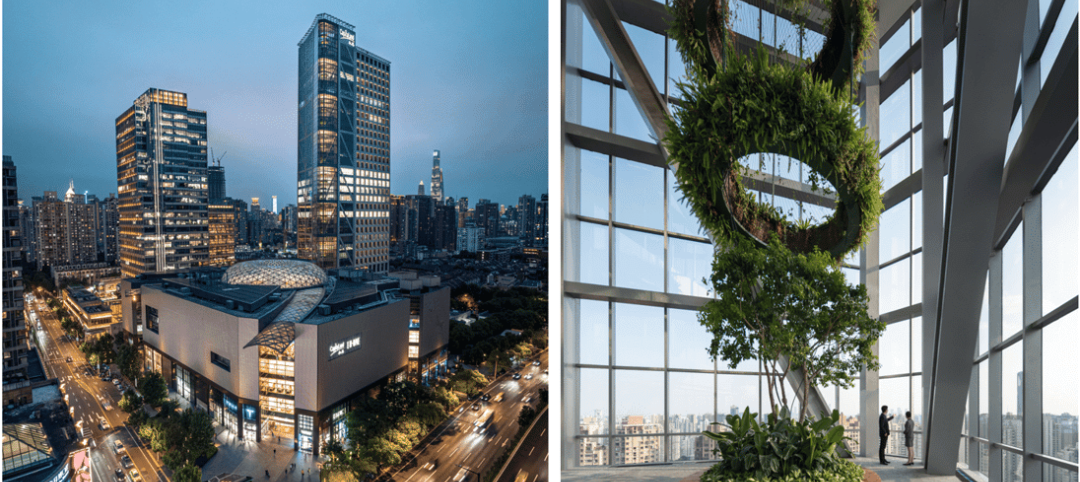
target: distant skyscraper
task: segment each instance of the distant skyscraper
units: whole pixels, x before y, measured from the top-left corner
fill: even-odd
[[[468,206],[469,202],[468,197],[463,197],[458,200],[458,207],[457,211],[458,217],[458,228],[465,227],[466,219],[468,212],[469,208]]]
[[[499,204],[493,203],[486,199],[481,199],[476,203],[475,212],[475,222],[478,227],[484,228],[485,236],[489,238],[500,236],[500,211]]]
[[[536,244],[537,220],[537,208],[536,199],[530,195],[524,195],[519,198],[516,212],[518,223],[518,234],[522,242],[526,246],[533,246]]]
[[[46,191],[44,197],[35,204],[35,230],[38,237],[38,265],[56,267],[97,262],[98,245],[96,205],[86,203],[84,195],[75,193],[72,182],[62,202],[54,191]]]
[[[278,214],[277,200],[277,196],[273,194],[272,199],[272,211],[270,211],[274,214]]]
[[[145,272],[168,272],[190,268],[207,262],[209,237],[206,112],[187,108],[187,94],[151,88],[136,99],[133,104],[116,119],[117,170],[120,213],[119,245],[121,270],[125,277],[132,277]]]
[[[426,195],[423,181],[419,181],[418,193],[416,193],[420,196],[422,196]]]
[[[2,196],[3,252],[2,310],[3,314],[3,403],[5,407],[9,405],[21,405],[32,402],[32,391],[28,376],[28,352],[27,333],[23,311],[22,258],[22,242],[19,227],[19,217],[16,167],[11,157],[4,155],[2,166],[3,188]]]
[[[207,170],[208,172],[209,204],[218,204],[222,203],[226,196],[226,184],[224,168],[219,163],[216,165],[210,165]]]
[[[237,211],[233,205],[222,200],[218,203],[210,203],[208,207],[209,217],[209,264],[213,266],[231,266],[235,261],[235,249],[237,238],[237,226],[236,221]]]
[[[537,206],[537,230],[536,234],[537,240],[537,245],[542,246],[548,246],[548,225],[549,205],[548,196],[546,193],[541,195],[541,198]]]
[[[467,251],[475,253],[482,249],[484,242],[484,228],[475,226],[473,223],[468,223],[466,226],[458,229],[457,238],[457,251]]]
[[[442,203],[444,198],[443,179],[443,173],[440,164],[440,150],[435,150],[433,154],[433,164],[431,184],[431,196],[435,199],[436,203]]]
[[[390,217],[391,221],[390,238],[390,242],[396,245],[403,244],[407,237],[408,219],[408,209],[405,203],[405,196],[395,195],[390,195]]]
[[[389,268],[390,107],[390,62],[356,46],[354,26],[325,13],[318,15],[299,44],[298,180],[299,258],[311,260],[323,268],[359,267],[383,273]]]

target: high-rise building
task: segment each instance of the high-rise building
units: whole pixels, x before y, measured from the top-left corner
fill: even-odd
[[[235,249],[237,236],[236,211],[235,206],[223,201],[219,203],[212,203],[208,205],[209,219],[209,266],[231,266],[235,261]]]
[[[479,251],[483,248],[484,240],[484,227],[478,227],[472,223],[468,223],[466,226],[458,229],[456,242],[457,242],[457,252],[466,251],[474,253]]]
[[[75,193],[71,184],[62,202],[55,191],[46,191],[43,198],[35,204],[35,230],[38,237],[38,266],[61,266],[92,263],[97,261],[98,246],[96,205],[85,203],[84,195]]]
[[[516,212],[518,235],[525,246],[535,246],[537,228],[537,208],[536,199],[530,195],[523,195],[519,199]]]
[[[218,160],[217,164],[208,166],[207,170],[208,174],[208,200],[209,204],[220,204],[226,198],[226,182],[224,169]]]
[[[297,220],[297,211],[296,206],[291,204],[284,207],[281,212],[281,223],[283,231],[283,242],[286,248],[292,247],[295,248],[296,242]]]
[[[475,222],[478,227],[484,228],[487,237],[496,237],[500,235],[501,217],[499,204],[493,203],[486,199],[480,199],[477,203],[475,209]]]
[[[225,203],[232,205],[235,213],[236,233],[236,245],[250,245],[248,222],[248,207],[247,203],[239,199],[226,198]]]
[[[431,249],[444,250],[452,252],[456,250],[457,224],[456,206],[451,199],[446,200],[450,202],[438,202],[433,200],[434,204],[433,235]]]
[[[383,273],[389,268],[390,108],[390,62],[355,45],[354,26],[325,13],[317,16],[299,44],[298,183],[299,257],[313,261],[322,268],[355,267]]]
[[[391,222],[390,237],[390,242],[395,245],[399,245],[405,241],[407,237],[408,219],[408,210],[405,204],[405,196],[390,194],[390,218]]]
[[[440,166],[440,150],[435,150],[433,154],[433,163],[431,185],[431,195],[437,203],[443,202],[444,191],[443,184],[443,172]]]
[[[4,155],[2,167],[3,189],[2,198],[3,244],[2,268],[3,274],[2,287],[3,337],[3,403],[5,407],[9,405],[22,405],[33,401],[28,374],[28,356],[27,331],[23,312],[24,305],[22,279],[22,239],[19,227],[17,176],[16,167],[11,157]]]
[[[206,112],[188,108],[187,95],[183,93],[151,88],[137,98],[132,105],[116,119],[118,190],[120,213],[119,247],[122,272],[126,278],[146,273],[182,270],[207,262],[209,240]]]
[[[418,191],[417,195],[422,196],[426,195],[423,181],[420,181],[419,184]]]
[[[540,200],[537,205],[537,219],[536,240],[535,245],[540,246],[548,246],[548,225],[549,207],[548,194],[541,194]]]
[[[465,227],[466,218],[468,214],[469,208],[468,206],[469,202],[468,197],[463,197],[458,200],[457,216],[458,214],[458,228]]]
[[[410,222],[408,226],[407,239],[421,246],[426,246],[432,249],[439,249],[435,244],[435,232],[436,204],[431,196],[423,195],[409,196],[405,196],[405,203],[407,208],[410,212]],[[415,222],[411,221],[415,215]]]
[[[272,199],[272,208],[271,213],[276,215],[277,214],[278,214],[277,200],[277,196],[273,194]]]

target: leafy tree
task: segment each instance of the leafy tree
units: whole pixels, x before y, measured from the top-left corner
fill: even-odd
[[[528,427],[537,416],[537,411],[529,405],[525,405],[520,411],[518,421],[519,427]]]
[[[115,359],[114,338],[112,334],[107,333],[98,337],[94,341],[94,350],[100,358],[102,364],[111,364]]]
[[[121,343],[116,355],[116,362],[122,375],[130,380],[136,380],[140,371],[140,362],[138,349],[134,346],[126,343]]]
[[[143,402],[142,398],[134,390],[125,392],[118,405],[121,410],[129,414],[133,414],[137,411],[142,411]]]
[[[496,348],[488,353],[485,360],[488,365],[493,367],[492,376],[494,377],[498,377],[498,368],[500,364],[503,364],[504,370],[511,362],[511,357],[508,351]]]
[[[198,467],[191,463],[188,463],[176,471],[173,478],[177,482],[201,482],[202,470]]]
[[[712,284],[717,296],[699,311],[699,321],[714,335],[708,353],[726,360],[731,368],[745,360],[760,360],[771,375],[767,377],[771,408],[776,412],[778,402],[789,407],[785,379],[793,369],[802,373],[801,389],[805,397],[811,385],[832,384],[850,388],[862,366],[875,371],[880,367],[871,349],[884,330],[885,324],[870,317],[866,312],[867,296],[865,286],[849,286],[829,255],[818,251],[806,255],[793,252],[774,237],[766,247],[759,247],[744,239],[727,249],[718,250],[714,256]],[[799,420],[805,420],[808,406],[803,403]]]
[[[460,370],[450,377],[450,386],[455,390],[463,392],[471,396],[475,395],[481,388],[487,385],[487,378],[475,370]]]
[[[401,462],[401,455],[405,452],[398,444],[390,439],[381,437],[375,439],[371,439],[368,443],[364,444],[359,452],[361,457],[369,460],[376,464],[377,469],[381,470],[383,467],[396,465]]]
[[[346,425],[350,441],[367,440],[381,435],[391,428],[396,420],[384,401],[373,398],[365,398],[357,403],[356,408],[347,414]]]
[[[160,406],[167,398],[167,386],[161,375],[154,371],[143,378],[139,385],[144,398],[147,403],[152,406]]]
[[[129,425],[133,427],[137,430],[142,427],[149,417],[144,410],[136,410],[129,416],[126,422]]]
[[[434,389],[434,397],[436,402],[439,403],[447,412],[457,405],[461,402],[456,395],[448,388],[440,386]]]
[[[325,457],[321,470],[320,476],[328,476],[334,474],[350,474],[357,480],[365,480],[369,474],[376,473],[376,467],[371,462],[357,457],[357,451],[346,449],[341,441],[335,437],[324,443],[321,454]]]
[[[429,429],[441,423],[447,416],[447,411],[439,404],[435,402],[426,402],[414,406],[410,409],[407,415],[407,419],[414,420],[426,428]]]
[[[214,432],[209,414],[205,412],[187,409],[170,418],[165,424],[165,434],[170,447],[163,457],[164,461],[171,467],[181,467],[188,464],[192,464],[200,457],[209,457],[215,452],[216,448],[213,443]]]
[[[176,413],[179,408],[179,403],[180,402],[167,398],[161,402],[158,417],[164,418],[168,418],[172,416]]]
[[[538,388],[538,398],[540,402],[539,407],[547,406],[548,402],[548,397],[549,393],[547,388]]]

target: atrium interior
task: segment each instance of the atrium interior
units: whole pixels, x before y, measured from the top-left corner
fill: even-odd
[[[1075,0],[992,2],[949,0],[878,0],[877,29],[858,84],[859,120],[879,148],[883,209],[877,227],[861,250],[841,262],[849,283],[867,285],[870,315],[887,325],[875,349],[882,368],[862,371],[854,387],[816,386],[805,401],[814,411],[839,410],[850,450],[859,457],[876,457],[879,406],[892,406],[894,434],[902,432],[902,415],[909,410],[915,423],[915,469],[924,474],[993,481],[1077,481],[1080,356],[1068,354],[1080,336],[1078,308],[1077,4]],[[697,321],[696,310],[715,297],[708,282],[715,246],[684,200],[662,143],[668,113],[682,106],[678,87],[687,70],[668,29],[672,16],[664,3],[645,0],[563,0],[562,5],[561,165],[562,191],[562,374],[561,467],[565,475],[607,474],[623,466],[654,466],[643,472],[623,471],[624,478],[644,478],[693,463],[704,469],[716,460],[715,443],[701,435],[735,413],[770,411],[761,365],[747,361],[733,367],[706,354],[713,335]],[[800,59],[812,59],[823,46],[827,11],[819,7],[795,22],[770,0],[730,0],[736,37]],[[818,224],[832,213],[836,198],[810,188],[808,168],[796,159],[770,154],[747,157],[754,196],[795,220]],[[886,450],[897,466],[908,456],[900,438],[893,436]]]

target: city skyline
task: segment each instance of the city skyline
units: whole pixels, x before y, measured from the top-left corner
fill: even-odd
[[[226,171],[230,197],[241,199],[278,197],[280,206],[296,204],[296,37],[281,32],[305,32],[314,16],[325,11],[356,24],[358,44],[394,62],[391,154],[392,194],[414,193],[416,181],[430,178],[432,149],[442,151],[449,197],[487,198],[511,206],[522,193],[546,193],[546,14],[541,5],[437,5],[419,11],[406,5],[373,5],[361,12],[345,2],[310,8],[283,4],[280,8],[250,8],[199,3],[190,10],[200,14],[176,18],[164,5],[131,11],[76,5],[63,10],[8,4],[5,26],[5,153],[20,161],[25,192],[62,191],[73,177],[80,190],[103,197],[115,190],[115,109],[151,87],[188,93],[191,103],[208,112],[208,143]],[[31,37],[27,26],[47,20],[60,33],[31,45],[19,40]],[[50,128],[59,116],[75,120],[60,132]],[[180,45],[164,40],[196,31]],[[40,63],[40,52],[51,52],[57,62]],[[487,120],[481,124],[454,121],[458,116]],[[123,43],[132,35],[150,40],[136,44]],[[78,40],[80,55],[65,47]],[[229,21],[242,14],[245,22]]]

